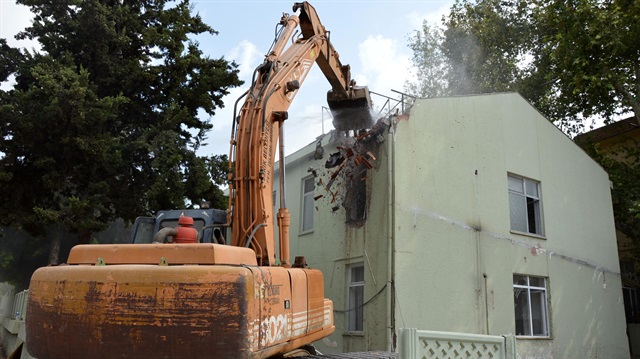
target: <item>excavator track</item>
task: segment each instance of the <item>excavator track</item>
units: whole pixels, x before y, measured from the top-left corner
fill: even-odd
[[[335,354],[329,354],[317,355],[305,356],[304,359],[399,359],[398,353],[388,352],[377,352],[358,352]]]

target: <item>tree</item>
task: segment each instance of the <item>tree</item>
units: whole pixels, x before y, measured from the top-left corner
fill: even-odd
[[[432,66],[430,62],[424,60],[430,58],[430,54],[437,54],[439,71],[432,74],[437,77],[438,85],[443,95],[461,95],[514,90],[519,82],[522,72],[517,66],[523,50],[524,34],[529,32],[527,26],[519,16],[504,16],[510,12],[508,6],[515,6],[514,2],[491,0],[474,3],[458,1],[452,8],[448,18],[443,18],[441,26],[431,25],[424,21],[422,30],[417,32],[410,38],[409,46],[414,52],[413,65],[419,69],[424,69]],[[418,88],[430,89],[429,83],[437,80],[418,76]],[[409,84],[408,89],[416,88],[415,84]],[[417,95],[424,96],[421,91]]]
[[[611,193],[616,229],[623,233],[633,242],[632,250],[621,254],[620,261],[629,261],[628,253],[635,261],[635,272],[624,272],[624,270],[631,271],[631,267],[621,268],[623,277],[637,277],[640,271],[640,187],[637,183],[640,176],[640,141],[633,139],[633,131],[630,131],[617,131],[610,126],[611,130],[607,130],[607,136],[603,141],[598,135],[599,130],[576,137],[575,142],[579,145],[594,159],[599,163],[608,174],[611,182]],[[638,120],[629,117],[621,123],[614,124],[611,126],[625,125]],[[622,244],[628,246],[627,242]]]
[[[228,205],[228,198],[221,189],[222,186],[228,183],[229,163],[228,155],[212,155],[207,161],[208,172],[216,185],[211,186],[211,194],[206,197],[211,199],[210,206],[211,208],[222,209],[227,209]]]
[[[12,90],[0,92],[0,130],[3,140],[0,146],[0,224],[21,228],[41,237],[54,225],[77,234],[81,243],[88,243],[92,233],[105,227],[108,222],[118,217],[128,220],[163,209],[185,207],[187,203],[198,204],[214,193],[206,159],[195,154],[212,125],[198,116],[199,110],[213,116],[229,89],[240,85],[237,65],[222,58],[212,59],[204,56],[192,36],[205,33],[218,34],[194,14],[188,0],[175,3],[164,0],[147,1],[71,0],[59,1],[19,0],[30,7],[35,16],[33,24],[17,37],[38,40],[43,48],[40,53],[13,50],[0,39],[0,81],[14,73],[16,84]]]
[[[628,0],[590,0],[578,1],[540,0],[531,1],[525,0],[459,0],[452,8],[448,18],[442,22],[443,35],[414,50],[425,53],[436,47],[445,55],[446,69],[443,79],[447,83],[445,94],[461,94],[512,91],[518,91],[551,120],[559,124],[570,134],[581,132],[590,118],[599,117],[609,120],[616,115],[640,111],[640,44],[637,40],[640,36],[640,2]],[[419,68],[430,66],[428,62],[420,61],[420,56],[414,56],[414,65]],[[410,47],[417,42],[417,34],[410,40]],[[435,80],[419,78],[419,82]]]
[[[448,73],[447,61],[441,45],[443,41],[443,34],[441,29],[436,26],[431,26],[425,22],[421,31],[416,31],[413,37],[409,38],[409,46],[413,52],[413,56],[412,60],[416,72],[415,77],[419,81],[412,82],[408,82],[405,87],[407,92],[418,95],[422,97],[437,97],[449,94],[447,77]]]

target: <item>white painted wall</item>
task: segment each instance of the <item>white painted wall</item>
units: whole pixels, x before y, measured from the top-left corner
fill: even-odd
[[[360,262],[365,264],[365,300],[373,298],[365,308],[365,331],[354,335],[346,330],[346,313],[336,312],[336,333],[318,345],[321,351],[330,352],[389,349],[394,346],[393,332],[398,327],[497,335],[515,333],[515,322],[512,280],[514,273],[547,277],[550,308],[551,337],[546,339],[518,339],[518,356],[524,358],[621,358],[629,356],[624,324],[624,314],[608,178],[601,168],[516,93],[418,100],[407,119],[401,120],[376,153],[376,166],[367,175],[369,210],[365,224],[357,228],[345,224],[344,209],[331,210],[341,203],[340,182],[331,186],[337,198],[318,185],[314,194],[324,196],[317,201],[313,232],[300,235],[301,180],[314,169],[318,175],[316,183],[326,185],[333,170],[324,170],[324,162],[337,144],[323,138],[324,160],[313,160],[314,142],[287,159],[287,200],[292,216],[292,256],[305,255],[310,266],[321,269],[325,275],[325,294],[334,301],[336,310],[346,309],[347,265]],[[510,232],[507,172],[541,181],[545,238],[529,236]]]
[[[396,188],[396,271],[399,305],[396,309],[405,320],[400,326],[439,330],[492,334],[514,333],[514,322],[512,277],[514,273],[549,277],[551,339],[518,340],[519,352],[524,357],[593,358],[599,357],[620,358],[629,356],[624,326],[624,314],[608,178],[605,172],[566,137],[517,94],[497,94],[492,95],[420,100],[413,109],[409,120],[398,125],[396,137],[396,178],[402,177]],[[507,172],[541,181],[545,239],[510,232]]]
[[[389,181],[387,162],[387,147],[383,144],[376,153],[376,167],[369,171],[367,179],[369,206],[366,222],[360,228],[345,224],[345,213],[342,203],[345,194],[343,182],[340,175],[328,191],[326,187],[332,173],[337,169],[325,169],[325,164],[330,154],[337,151],[336,146],[341,144],[340,140],[331,141],[329,135],[323,138],[324,158],[316,161],[312,155],[316,147],[315,142],[288,157],[286,179],[287,202],[291,215],[291,252],[292,260],[297,255],[305,256],[310,267],[321,269],[324,273],[325,287],[325,295],[334,301],[336,332],[315,346],[324,353],[354,351],[381,350],[390,345],[392,332],[388,327],[390,312],[390,296],[388,250],[389,246],[388,235]],[[352,333],[347,330],[347,271],[348,265],[363,263],[365,268],[365,300],[372,300],[365,306],[364,333]],[[316,201],[314,223],[314,230],[300,235],[300,226],[302,179],[312,175],[310,168],[317,173],[315,195],[323,196]],[[278,176],[273,180],[277,187]]]

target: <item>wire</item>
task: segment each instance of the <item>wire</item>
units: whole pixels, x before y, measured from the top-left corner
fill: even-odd
[[[337,313],[345,313],[353,311],[362,308],[368,304],[381,294],[385,289],[386,289],[387,285],[386,283],[377,293],[368,300],[362,304],[356,307],[346,310],[339,310],[334,308],[334,312]]]
[[[277,23],[275,28],[274,31],[274,39],[268,51],[267,50],[267,55],[269,54],[277,42],[281,35],[285,27],[285,25],[281,23]]]

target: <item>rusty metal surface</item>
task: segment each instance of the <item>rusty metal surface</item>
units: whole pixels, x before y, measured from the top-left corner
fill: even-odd
[[[209,243],[201,243],[197,244],[130,244],[78,245],[72,248],[68,260],[68,264],[95,264],[100,257],[107,264],[158,264],[163,257],[169,265],[182,264],[213,264],[236,265],[256,265],[255,252],[247,248],[236,247]]]
[[[249,326],[252,310],[248,310],[253,298],[252,276],[247,268],[219,266],[189,266],[175,267],[122,265],[124,266],[71,266],[39,269],[32,279],[27,324],[27,348],[33,356],[43,359],[81,358],[89,356],[93,358],[211,358],[214,352],[218,358],[249,358]]]
[[[265,358],[321,339],[334,331],[331,301],[324,298],[322,277],[319,271],[310,269],[248,266],[196,265],[169,266],[155,265],[68,265],[38,269],[32,278],[27,314],[27,348],[32,355],[41,359],[96,358]]]

